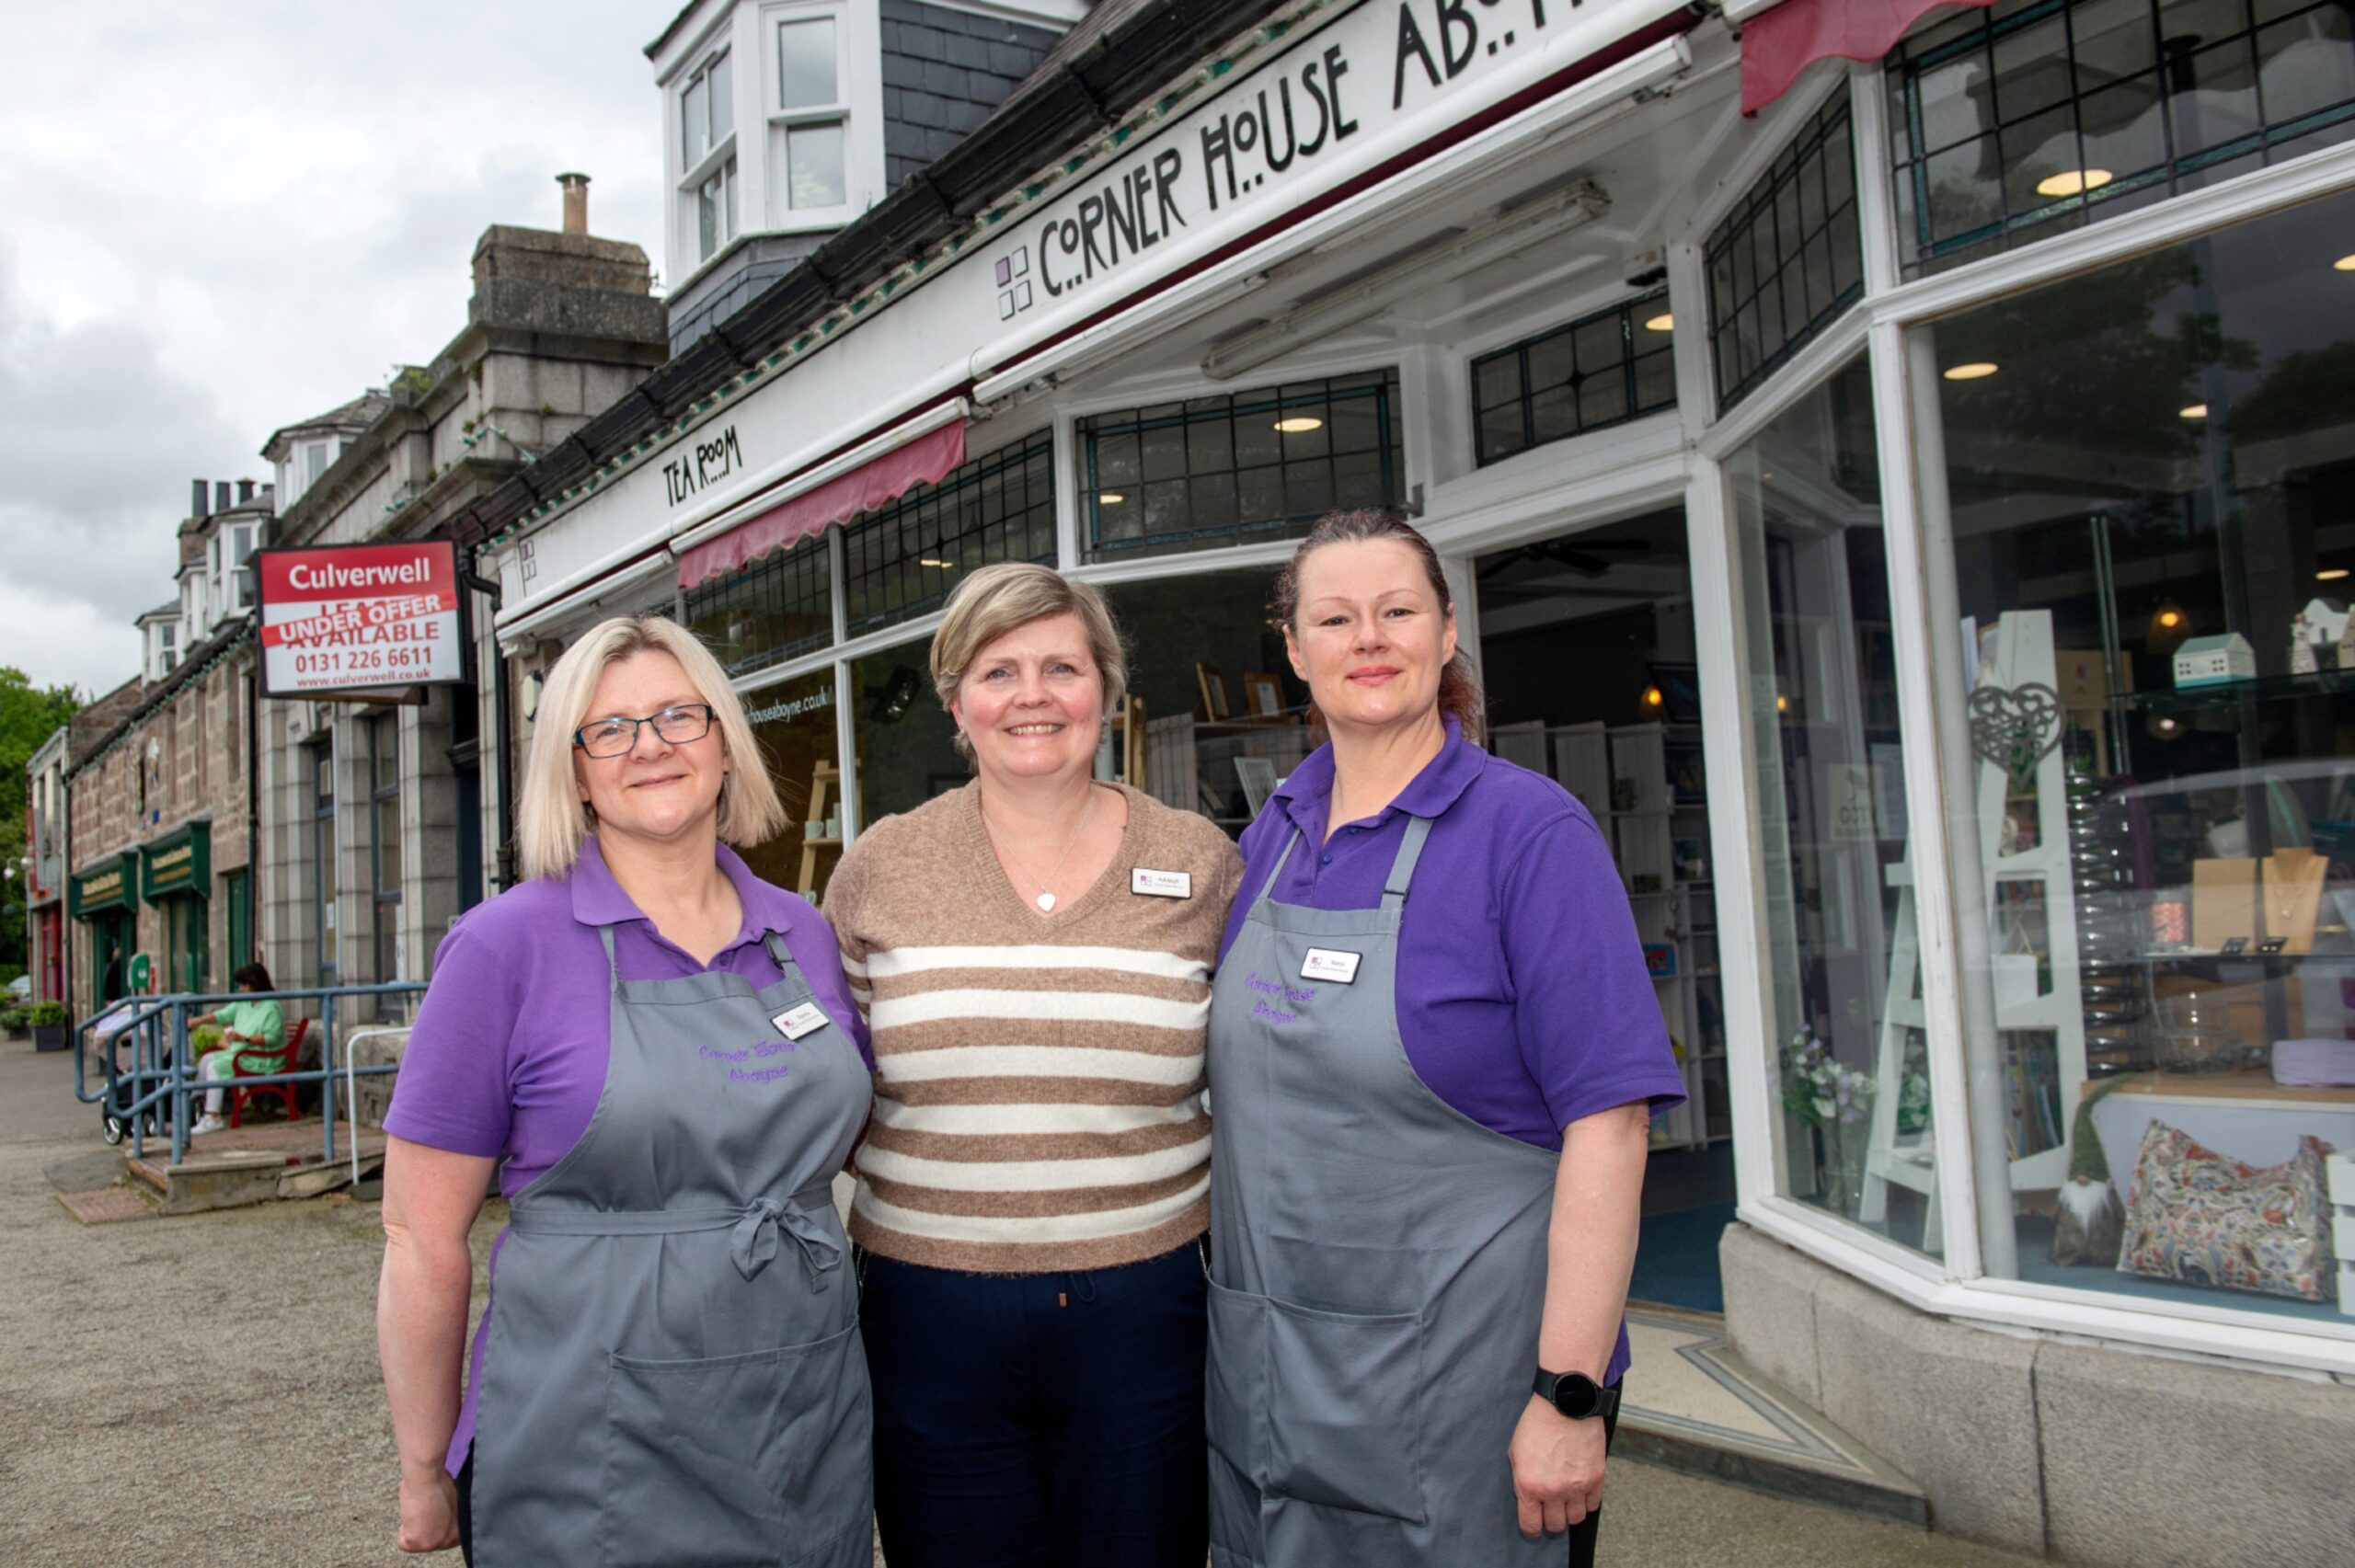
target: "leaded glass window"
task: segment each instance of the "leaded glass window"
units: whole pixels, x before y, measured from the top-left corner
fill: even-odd
[[[2355,135],[2355,20],[2346,4],[2304,5],[2290,0],[2048,0],[1964,13],[1902,43],[1887,63],[1900,261],[1907,277],[1929,274],[2020,244],[2113,216]]]
[[[832,638],[831,575],[827,541],[823,534],[767,554],[730,575],[709,580],[685,595],[687,624],[732,677],[763,669],[827,645]],[[668,603],[649,608],[649,612],[669,614]]]
[[[935,485],[917,487],[890,506],[846,529],[844,541],[848,635],[854,635],[924,613],[940,604],[963,575],[985,564],[1019,560],[1052,564],[1056,557],[1051,432],[1042,431],[961,465]]]
[[[1076,421],[1075,431],[1083,469],[1082,515],[1087,520],[1087,553],[1091,561],[1189,551],[1303,532],[1317,517],[1337,509],[1396,509],[1405,494],[1400,402],[1396,371],[1384,370],[1097,415]]]
[[[1711,234],[1705,247],[1717,392],[1720,409],[1732,406],[1862,295],[1862,257],[1850,105],[1844,93],[1809,119],[1779,157]]]
[[[1470,368],[1478,438],[1477,460],[1483,465],[1541,444],[1595,430],[1676,405],[1671,328],[1667,292],[1663,288],[1475,358]]]

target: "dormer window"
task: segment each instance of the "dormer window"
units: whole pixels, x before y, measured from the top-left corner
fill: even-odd
[[[739,231],[738,165],[733,117],[732,63],[729,51],[720,50],[693,74],[680,96],[682,199],[686,213],[686,224],[695,235],[695,264],[700,265],[731,242]]]
[[[775,25],[778,103],[771,117],[771,179],[777,184],[772,209],[799,212],[840,208],[848,204],[848,114],[840,52],[840,28],[835,14],[793,16]]]

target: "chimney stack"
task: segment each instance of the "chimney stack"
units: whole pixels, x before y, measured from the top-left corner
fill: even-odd
[[[216,512],[225,510],[231,506],[231,484],[227,481],[219,481],[214,483],[214,503],[212,509]]]
[[[200,519],[210,515],[207,505],[208,494],[208,482],[201,478],[192,479],[190,518]]]
[[[255,482],[249,478],[237,480],[237,501],[240,506],[250,504],[254,498]]]
[[[582,173],[569,172],[557,175],[557,178],[563,190],[563,214],[562,232],[567,235],[586,236],[589,233],[588,215],[588,189],[590,177]]]

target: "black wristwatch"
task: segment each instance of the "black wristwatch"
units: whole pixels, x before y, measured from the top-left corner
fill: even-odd
[[[1622,1392],[1616,1385],[1603,1387],[1582,1373],[1553,1373],[1541,1368],[1536,1372],[1533,1392],[1551,1404],[1560,1414],[1571,1419],[1585,1419],[1598,1416],[1615,1417]]]

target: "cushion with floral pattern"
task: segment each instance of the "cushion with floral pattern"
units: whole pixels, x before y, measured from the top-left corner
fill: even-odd
[[[2337,1290],[2324,1163],[2332,1148],[2313,1137],[2302,1137],[2294,1158],[2277,1166],[2257,1169],[2208,1149],[2180,1129],[2154,1119],[2142,1136],[2127,1201],[2119,1271],[2195,1285],[2241,1289],[2315,1301],[2332,1299]]]

